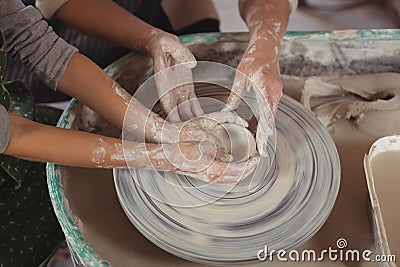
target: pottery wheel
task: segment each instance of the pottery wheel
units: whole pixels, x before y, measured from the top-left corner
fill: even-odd
[[[114,169],[115,185],[120,202],[127,216],[137,229],[152,242],[161,248],[175,255],[192,261],[209,264],[242,264],[257,261],[257,252],[267,246],[269,251],[297,247],[312,237],[327,219],[333,207],[338,192],[340,180],[340,163],[335,146],[328,132],[310,112],[289,97],[283,95],[276,118],[276,151],[274,155],[271,143],[269,156],[263,159],[255,174],[256,181],[251,182],[258,185],[249,187],[250,181],[239,184],[230,192],[220,197],[224,186],[219,185],[205,186],[197,188],[199,184],[191,178],[172,174],[167,175],[148,170],[122,169]],[[263,166],[270,166],[272,160],[272,166],[268,173],[263,172]]]

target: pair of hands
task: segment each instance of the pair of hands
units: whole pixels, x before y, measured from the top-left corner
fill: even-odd
[[[277,57],[279,51],[273,51],[275,57],[268,54],[263,42],[257,39],[250,43],[239,65],[231,95],[228,100],[227,107],[221,112],[201,117],[189,123],[178,123],[195,117],[202,116],[204,112],[195,96],[193,83],[188,83],[174,90],[169,90],[174,87],[169,82],[179,75],[179,79],[192,80],[191,68],[196,67],[196,60],[188,48],[181,44],[176,36],[159,31],[151,38],[147,50],[154,60],[154,71],[159,74],[156,80],[158,93],[163,110],[168,116],[168,125],[165,136],[180,136],[171,150],[175,153],[169,153],[175,167],[174,171],[188,175],[208,182],[219,178],[218,182],[236,182],[241,174],[253,171],[259,159],[255,157],[244,163],[226,163],[227,155],[220,149],[219,142],[210,133],[216,124],[227,122],[245,125],[242,119],[232,112],[239,106],[243,94],[251,89],[252,85],[256,87],[258,107],[257,148],[261,156],[265,156],[267,151],[267,141],[273,130],[273,120],[270,109],[275,115],[282,90]],[[184,62],[188,67],[179,69],[179,73],[175,73],[170,67]],[[188,147],[181,142],[195,142]],[[171,141],[170,137],[160,141],[163,143]],[[179,159],[171,155],[182,155]],[[211,125],[211,129],[204,126],[206,125]],[[204,142],[205,138],[212,142]]]
[[[210,114],[200,116],[192,119],[186,122],[178,122],[176,123],[165,121],[155,129],[157,134],[155,141],[161,144],[161,151],[159,146],[156,151],[149,150],[146,156],[150,161],[152,169],[156,169],[162,171],[172,171],[189,176],[207,182],[229,183],[230,184],[238,182],[242,177],[247,175],[254,171],[259,161],[259,157],[254,157],[245,162],[231,162],[231,156],[225,152],[221,141],[210,133],[221,123],[233,123],[246,126],[248,123],[232,112],[215,112]]]

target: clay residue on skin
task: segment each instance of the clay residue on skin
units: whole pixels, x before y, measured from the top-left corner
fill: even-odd
[[[127,166],[133,168],[152,169],[153,167],[156,169],[170,169],[168,166],[168,162],[163,163],[162,159],[166,158],[162,155],[160,156],[161,149],[157,147],[153,147],[152,149],[148,149],[145,143],[132,143],[124,147],[124,143],[116,143],[114,146],[114,151],[111,155],[111,161],[116,162],[126,162]],[[155,162],[156,166],[153,165]]]
[[[255,46],[257,45],[253,45],[249,51],[248,50],[248,54],[251,54],[255,52],[257,47]]]
[[[244,58],[241,63],[244,64],[252,64],[255,60],[255,58],[251,57],[247,57],[249,58]]]
[[[105,162],[107,154],[107,150],[109,147],[109,146],[102,138],[98,138],[99,143],[99,147],[98,147],[92,152],[92,156],[91,161],[99,167],[103,167],[102,163],[103,164]]]
[[[274,27],[274,30],[276,34],[280,34],[279,33],[281,29],[281,23],[279,22],[275,22],[273,23]]]
[[[116,143],[114,148],[114,152],[111,156],[111,160],[114,161],[124,161],[125,159],[123,147],[124,146],[120,143]]]
[[[128,107],[128,111],[125,118],[124,123],[124,127],[128,133],[129,136],[133,135],[137,139],[144,141],[145,139],[151,142],[160,142],[161,140],[159,134],[162,128],[164,121],[163,119],[149,110],[135,98],[132,98],[130,103]]]
[[[259,5],[255,8],[254,8],[247,13],[245,17],[245,21],[247,22],[249,26],[252,26],[251,23],[254,23],[258,21],[254,19],[254,16],[259,9],[263,9],[269,11],[267,10],[275,9],[275,5],[273,4],[264,4],[264,3],[261,5]]]
[[[123,143],[114,143],[113,145],[108,143],[101,138],[98,138],[99,146],[92,152],[92,156],[91,161],[96,164],[97,167],[109,168],[113,166],[108,166],[104,164],[106,162],[107,156],[112,163],[116,163],[118,166],[122,163],[135,168],[152,168],[151,160],[157,159],[157,157],[153,158],[153,154],[158,151],[156,147],[153,149],[147,149],[144,143],[131,143],[124,149]],[[168,160],[166,164],[159,164],[158,169],[168,169]]]
[[[183,63],[187,63],[186,65],[188,68],[192,68],[196,66],[196,60],[190,51],[190,50],[180,43],[179,39],[175,36],[161,32],[155,34],[153,38],[158,38],[158,40],[153,48],[153,55],[157,56],[161,56],[165,57],[172,56],[172,57],[176,64]],[[162,67],[169,67],[175,64],[167,64]],[[165,58],[164,61],[168,63],[168,58]]]
[[[198,101],[195,96],[191,69],[197,65],[197,61],[189,49],[180,43],[179,38],[173,35],[160,31],[152,37],[151,45],[150,49],[154,64],[155,80],[158,94],[163,112],[168,115],[167,120],[173,122],[180,122],[195,117],[204,113]]]
[[[127,92],[120,86],[114,81],[113,80],[112,88],[113,92],[121,98],[124,102],[126,106],[129,106],[130,101],[132,97],[128,92]]]
[[[138,125],[136,124],[131,124],[130,127],[129,125],[127,129],[130,131],[133,131],[137,129],[138,127]]]
[[[279,49],[276,45],[274,48],[274,53],[275,59],[276,61],[279,55]]]

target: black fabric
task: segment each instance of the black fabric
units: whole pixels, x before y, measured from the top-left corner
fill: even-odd
[[[176,32],[177,35],[182,35],[196,33],[215,32],[219,32],[219,21],[215,19],[204,19],[199,21],[181,29]]]

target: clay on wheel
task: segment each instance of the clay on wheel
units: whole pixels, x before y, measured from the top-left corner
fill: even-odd
[[[250,131],[240,125],[228,123],[224,123],[219,125],[216,130],[213,134],[223,143],[224,148],[227,153],[231,154],[233,161],[239,162],[244,161],[255,155],[256,151],[256,145],[255,140],[253,136]]]

